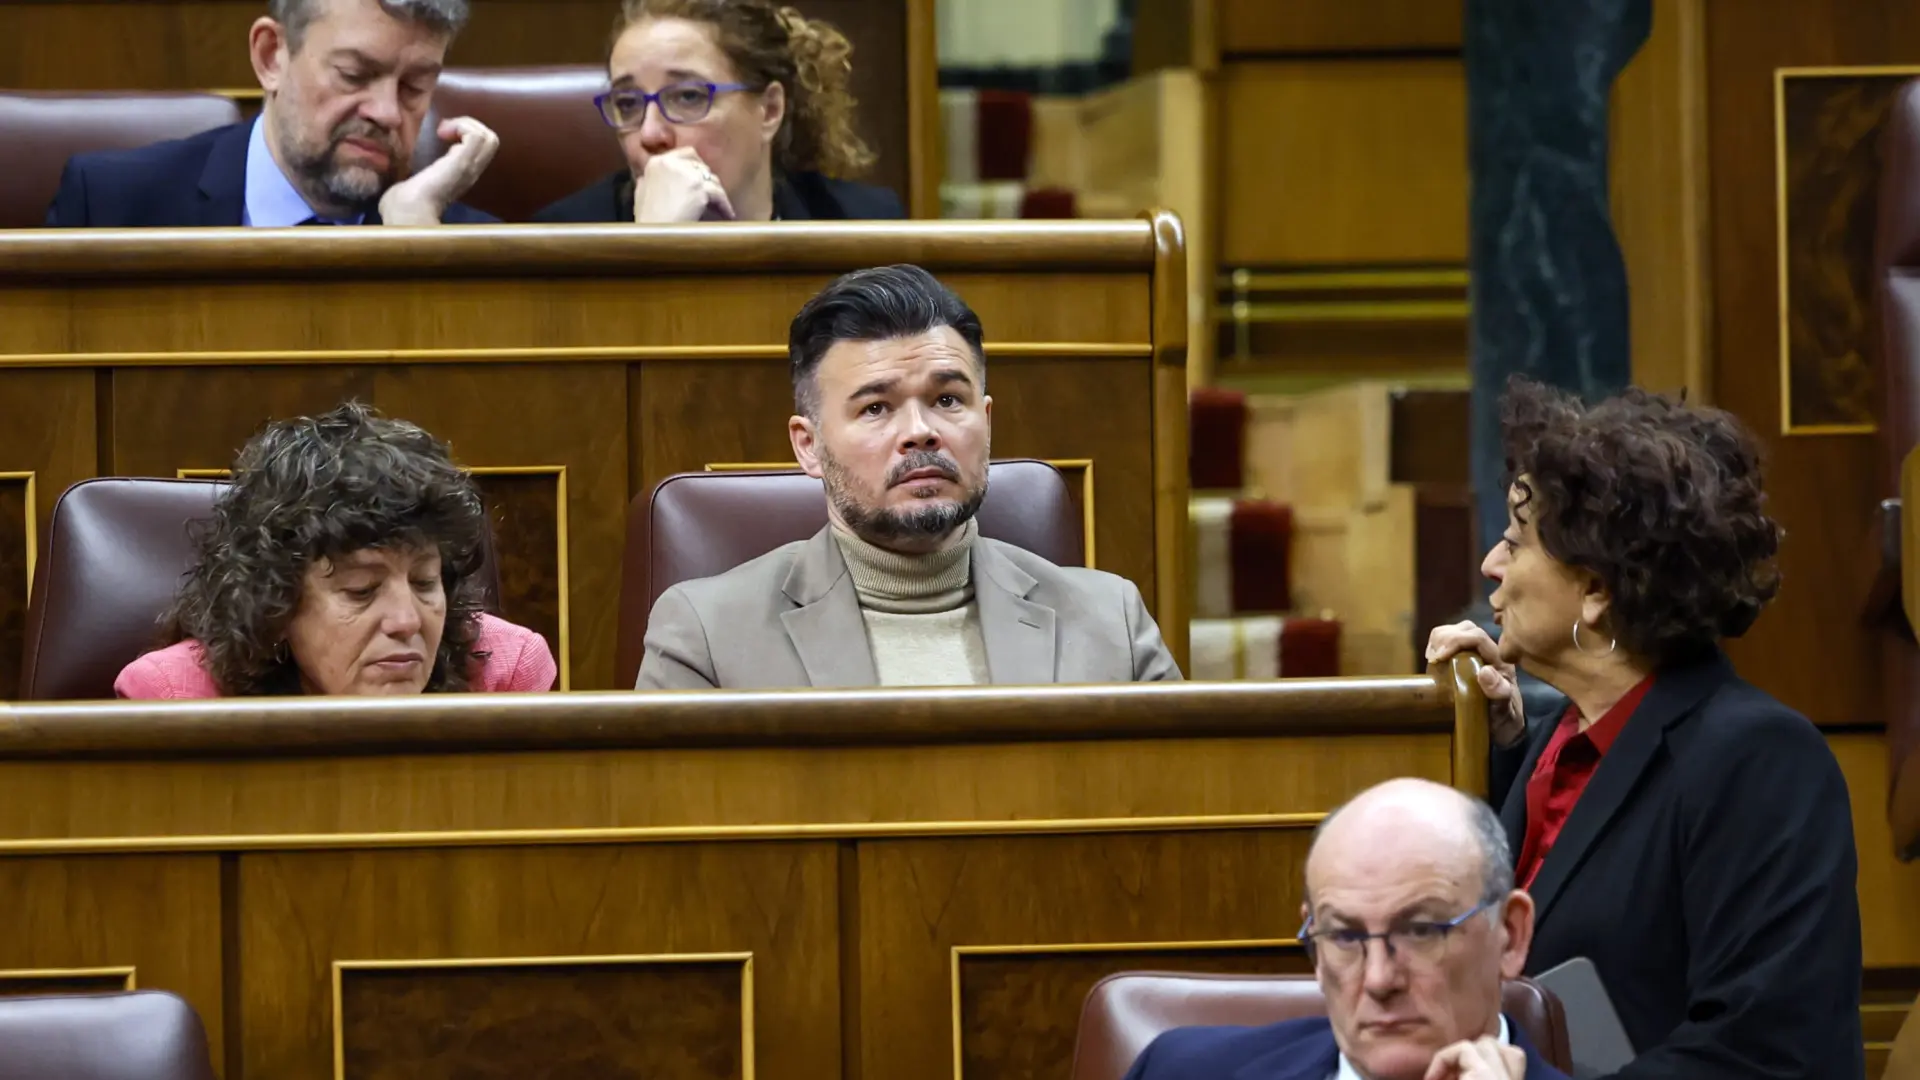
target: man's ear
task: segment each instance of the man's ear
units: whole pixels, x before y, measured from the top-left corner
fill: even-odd
[[[789,418],[789,430],[790,442],[797,461],[807,475],[817,479],[824,478],[818,452],[817,431],[813,421],[804,416],[796,414]]]
[[[1501,910],[1501,927],[1506,935],[1501,955],[1501,971],[1503,979],[1510,980],[1521,977],[1530,948],[1534,928],[1535,912],[1534,902],[1528,893],[1517,889],[1508,894]]]
[[[249,37],[249,55],[259,84],[268,96],[275,94],[279,88],[291,52],[284,29],[278,22],[269,17],[261,17],[251,25]]]

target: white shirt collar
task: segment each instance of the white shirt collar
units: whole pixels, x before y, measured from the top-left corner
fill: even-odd
[[[1338,1069],[1333,1080],[1365,1080],[1343,1052],[1339,1057],[1339,1064]],[[1498,1038],[1501,1044],[1509,1044],[1511,1040],[1507,1020],[1503,1013],[1500,1017],[1500,1024]]]

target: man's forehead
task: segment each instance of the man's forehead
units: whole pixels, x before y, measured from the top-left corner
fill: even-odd
[[[865,381],[882,372],[900,375],[957,371],[971,380],[975,373],[975,358],[964,340],[950,328],[942,327],[921,334],[883,339],[838,341],[825,352],[820,363],[821,375],[831,380],[847,379]]]

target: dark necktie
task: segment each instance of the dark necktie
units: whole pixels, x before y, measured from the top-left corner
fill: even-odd
[[[311,226],[332,226],[338,224],[332,221],[323,219],[316,216],[297,223],[298,227]]]

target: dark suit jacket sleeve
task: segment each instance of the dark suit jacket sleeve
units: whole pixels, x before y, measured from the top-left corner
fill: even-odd
[[[484,212],[457,202],[448,206],[442,217],[442,224],[492,224],[499,223],[499,219]]]
[[[1799,716],[1781,710],[1750,718],[1735,737],[1696,743],[1676,770],[1676,782],[1683,784],[1677,828],[1682,850],[1681,903],[1687,941],[1688,1019],[1658,1046],[1637,1048],[1641,1055],[1618,1075],[1619,1080],[1842,1080],[1858,1080],[1862,1069],[1859,1003],[1862,962],[1855,851],[1848,791],[1837,763],[1816,728]]]
[[[1147,1080],[1152,1074],[1149,1060],[1159,1040],[1156,1039],[1145,1048],[1135,1060],[1123,1080]]]
[[[49,227],[85,227],[91,224],[89,211],[85,168],[76,160],[69,160],[63,170],[58,190],[46,213],[45,225]]]

